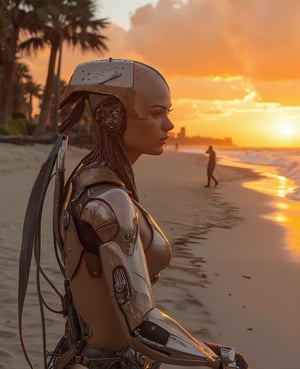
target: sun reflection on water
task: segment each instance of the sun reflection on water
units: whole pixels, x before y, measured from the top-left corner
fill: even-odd
[[[269,217],[280,223],[283,223],[287,221],[287,217],[283,214],[279,214],[281,213],[277,214],[273,215],[275,216]]]
[[[300,261],[300,227],[299,229],[300,221],[300,205],[294,201],[294,203],[290,202],[290,204],[286,205],[284,209],[279,209],[280,211],[275,212],[267,216],[268,218],[277,222],[284,226],[286,230],[286,237],[288,250],[290,251],[294,259],[296,258]]]
[[[264,175],[261,179],[257,181],[253,181],[245,183],[245,187],[261,192],[269,194],[284,199],[295,190],[295,186],[292,180],[286,178],[286,177],[276,174],[274,169],[274,172],[263,174]]]
[[[278,182],[279,180],[278,189],[278,197],[284,198],[288,193],[288,189],[286,185],[287,180],[286,178],[282,176],[278,176]]]
[[[276,207],[283,210],[288,208],[289,207],[287,203],[283,202],[277,202],[276,205]]]
[[[293,261],[300,262],[300,202],[288,198],[296,189],[295,183],[290,179],[278,174],[275,167],[253,164],[248,164],[232,159],[224,157],[221,162],[224,165],[234,166],[248,168],[261,175],[260,179],[242,183],[244,187],[263,193],[267,194],[272,196],[272,205],[275,211],[263,216],[281,225],[285,229],[286,245],[288,253]]]
[[[275,207],[275,211],[264,216],[265,217],[278,223],[286,229],[286,235],[287,247],[293,260],[300,261],[300,203],[289,199],[286,197],[295,190],[294,182],[274,172],[266,174],[260,180],[244,183],[245,187],[261,192],[274,196],[276,200],[271,204]]]

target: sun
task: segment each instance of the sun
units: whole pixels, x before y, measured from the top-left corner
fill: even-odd
[[[290,123],[283,123],[281,126],[280,130],[282,135],[290,137],[291,136],[295,133],[294,126]]]
[[[298,127],[299,125],[298,121],[295,117],[291,116],[285,116],[283,117],[279,117],[273,122],[272,127],[272,133],[269,135],[273,135],[274,143],[276,140],[276,145],[283,147],[287,146],[290,147],[298,147],[300,140],[300,131]]]

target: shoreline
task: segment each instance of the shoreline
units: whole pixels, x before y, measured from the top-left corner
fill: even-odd
[[[297,369],[298,353],[297,344],[300,338],[298,312],[300,308],[300,295],[293,289],[300,278],[299,263],[290,260],[286,251],[286,229],[273,220],[266,217],[274,211],[271,196],[242,187],[241,191],[235,191],[223,189],[227,198],[238,204],[244,221],[231,231],[229,236],[225,231],[218,229],[212,231],[207,242],[207,252],[205,256],[213,269],[218,270],[218,275],[212,273],[211,278],[212,284],[210,293],[207,297],[204,290],[203,298],[216,320],[215,333],[224,343],[228,342],[247,355],[252,369],[269,368],[275,369],[288,368]],[[227,249],[225,260],[218,257],[220,247]],[[230,313],[236,321],[225,319]],[[221,296],[222,303],[220,307],[218,296]]]
[[[220,185],[215,188],[205,189],[207,159],[204,155],[167,151],[160,157],[143,156],[134,166],[140,202],[151,213],[173,244],[174,252],[170,267],[162,271],[160,279],[154,287],[154,293],[158,307],[181,323],[184,327],[201,340],[210,340],[222,344],[234,346],[248,358],[252,369],[270,368],[275,369],[297,369],[296,344],[300,339],[296,328],[298,321],[299,295],[292,295],[286,283],[296,284],[295,278],[299,276],[298,268],[283,259],[285,236],[282,228],[272,220],[260,217],[272,212],[271,197],[243,187],[245,181],[259,179],[258,175],[247,169],[220,166],[217,173],[220,178]],[[5,143],[5,151],[0,144],[0,167],[2,190],[0,194],[0,205],[2,209],[0,220],[0,232],[2,254],[0,288],[0,305],[2,313],[0,354],[3,358],[0,369],[14,366],[23,369],[28,367],[19,346],[17,322],[17,278],[20,241],[25,209],[33,182],[42,163],[50,151],[51,145],[35,145],[23,147]],[[26,343],[34,363],[39,362],[41,349],[39,319],[33,307],[33,299],[29,294],[25,312]],[[67,156],[67,173],[80,160],[87,150],[71,147]],[[51,316],[50,345],[63,331],[63,319]],[[50,249],[52,240],[51,217],[48,213],[44,215],[46,224],[42,250]],[[52,197],[46,200],[46,206],[52,207]],[[266,246],[275,245],[270,253]],[[56,274],[57,284],[61,278]]]
[[[268,368],[279,369],[286,367],[297,369],[297,355],[296,344],[300,337],[296,328],[299,321],[297,312],[300,308],[299,294],[295,295],[292,289],[285,288],[296,284],[300,276],[297,263],[291,263],[285,250],[286,240],[286,229],[275,221],[267,218],[274,212],[274,197],[247,187],[246,183],[259,183],[264,177],[248,169],[228,166],[219,168],[220,184],[217,188],[208,189],[210,198],[202,200],[207,216],[202,213],[195,198],[193,206],[199,210],[184,215],[190,216],[198,226],[192,223],[184,227],[176,222],[163,222],[164,229],[174,242],[176,250],[170,267],[164,271],[157,287],[156,296],[163,308],[180,322],[193,334],[202,340],[211,340],[226,345],[231,345],[245,354],[248,359],[252,369]],[[190,179],[194,184],[192,190],[195,195],[203,191],[206,158],[201,159],[201,154],[182,154],[191,156],[189,161],[195,161],[194,174]],[[223,208],[223,214],[213,212],[210,207],[217,205]],[[168,295],[177,296],[177,300],[166,299]],[[274,246],[274,250],[266,251],[266,245]],[[173,233],[176,225],[180,228],[177,235]],[[181,184],[179,191],[185,191],[185,183]],[[178,278],[169,277],[169,271]],[[180,155],[171,151],[169,155]],[[147,203],[151,207],[152,199]],[[212,222],[206,221],[211,216]],[[176,366],[164,365],[167,368]],[[285,355],[281,355],[284,347]]]

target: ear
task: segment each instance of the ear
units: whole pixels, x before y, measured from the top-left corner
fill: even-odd
[[[121,131],[125,128],[126,120],[126,115],[125,110],[122,104],[118,99],[114,98],[109,98],[98,107],[95,112],[95,118],[98,123],[104,127],[107,132],[115,133]]]

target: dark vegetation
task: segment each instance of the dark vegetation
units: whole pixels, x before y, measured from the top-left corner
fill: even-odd
[[[94,0],[0,0],[0,141],[4,142],[8,140],[23,142],[36,141],[50,141],[56,136],[57,128],[61,118],[57,109],[60,94],[65,85],[65,81],[60,80],[62,53],[64,46],[83,51],[92,50],[102,53],[107,47],[107,38],[101,33],[109,24],[106,18],[97,19],[95,16],[96,12],[96,5]],[[50,51],[49,56],[47,75],[45,77],[45,84],[41,85],[35,82],[34,74],[21,59],[27,56],[35,56],[46,48]],[[77,130],[89,134],[90,127],[86,124],[89,118],[85,116]],[[34,103],[38,108],[37,112],[33,110]]]

